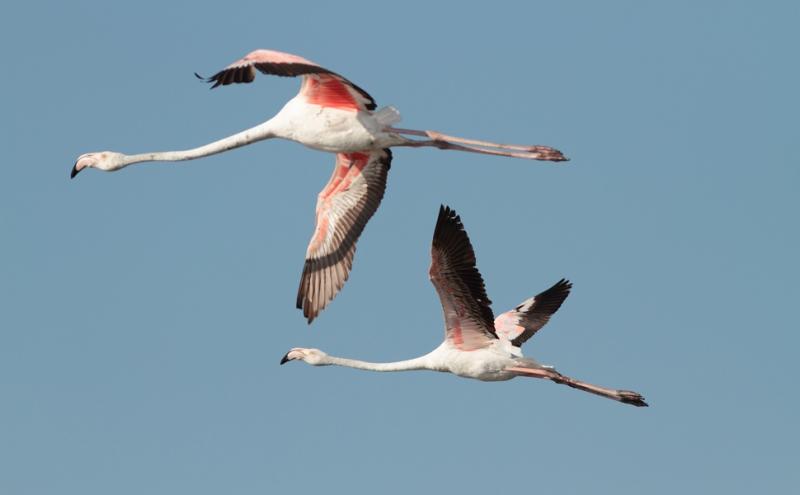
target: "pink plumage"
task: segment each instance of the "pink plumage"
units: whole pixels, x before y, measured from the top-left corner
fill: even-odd
[[[558,150],[544,146],[509,145],[450,136],[434,131],[393,128],[399,120],[399,113],[391,107],[377,109],[376,102],[368,93],[348,79],[303,57],[278,51],[260,49],[251,52],[208,78],[198,77],[212,84],[210,88],[254,81],[258,72],[271,75],[303,78],[299,92],[274,117],[263,123],[223,139],[190,150],[147,153],[129,155],[108,151],[82,154],[72,167],[71,178],[85,168],[113,171],[140,162],[190,160],[223,152],[266,139],[281,138],[295,141],[313,149],[337,154],[332,179],[318,197],[316,227],[309,245],[296,302],[310,323],[338,293],[349,276],[356,243],[366,224],[380,204],[391,159],[390,147],[429,147],[527,159],[559,162],[567,160]],[[468,333],[461,337],[467,346],[471,340]],[[424,139],[411,139],[404,136],[418,136]]]

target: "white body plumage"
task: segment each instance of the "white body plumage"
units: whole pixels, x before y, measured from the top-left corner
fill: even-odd
[[[377,363],[331,356],[317,349],[293,348],[281,359],[281,364],[294,360],[300,360],[315,366],[335,365],[380,372],[427,370],[452,373],[457,376],[485,381],[504,381],[519,376],[541,378],[635,406],[647,406],[642,396],[632,391],[611,389],[590,384],[563,375],[550,366],[544,366],[532,359],[523,357],[520,346],[544,326],[570,293],[571,283],[563,279],[536,296],[525,301],[513,309],[494,319],[481,275],[476,268],[474,251],[460,219],[452,209],[441,206],[433,238],[429,275],[442,303],[445,322],[445,339],[437,348],[425,355],[404,361]]]
[[[347,110],[307,103],[303,97],[297,96],[289,101],[276,116],[266,123],[269,130],[277,137],[294,141],[313,149],[334,153],[344,153],[387,148],[408,143],[410,141],[395,133],[387,132],[386,128],[392,123],[380,118],[387,113],[385,108],[376,112]],[[398,117],[394,122],[399,121]]]

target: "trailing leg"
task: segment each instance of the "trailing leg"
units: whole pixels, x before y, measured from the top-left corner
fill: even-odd
[[[446,149],[518,158],[559,162],[569,160],[558,150],[547,146],[535,145],[522,145],[504,144],[456,137],[429,130],[425,131],[387,127],[387,131],[395,133],[428,137],[430,140],[418,141],[411,141],[401,146],[422,147],[435,147],[441,149]]]
[[[615,400],[626,404],[630,404],[639,407],[647,407],[648,405],[640,394],[635,391],[611,389],[590,384],[564,375],[554,370],[517,367],[512,367],[508,370],[516,372],[523,376],[546,379],[561,384],[597,395]]]

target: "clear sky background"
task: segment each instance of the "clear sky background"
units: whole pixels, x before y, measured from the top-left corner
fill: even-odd
[[[0,488],[1,494],[94,494],[433,493],[787,493],[800,484],[796,353],[800,346],[799,285],[800,8],[797,2],[499,2],[445,7],[429,2],[236,2],[134,2],[26,2],[6,6],[0,21],[3,159],[0,198]],[[432,150],[397,150],[384,203],[363,233],[349,284],[310,328],[293,306],[305,249],[313,230],[315,197],[330,175],[333,157],[289,142],[266,142],[203,160],[180,164],[148,164],[111,174],[90,170],[69,181],[69,170],[80,153],[109,149],[128,153],[194,147],[270,118],[297,91],[298,81],[260,76],[254,84],[210,90],[191,73],[211,74],[255,48],[272,48],[302,55],[346,76],[403,114],[403,125],[477,138],[557,146],[573,159],[565,166]],[[580,379],[643,392],[652,407],[642,410],[538,380],[485,383],[429,372],[382,374],[277,362],[293,346],[318,347],[338,356],[397,361],[430,351],[443,338],[441,308],[427,277],[431,232],[441,202],[456,208],[469,230],[496,314],[566,277],[574,282],[574,292],[548,326],[525,346],[528,354]]]

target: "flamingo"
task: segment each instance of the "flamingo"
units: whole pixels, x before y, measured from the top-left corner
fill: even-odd
[[[554,367],[540,364],[536,360],[522,356],[521,346],[545,325],[569,295],[572,284],[563,278],[553,286],[494,319],[482,277],[477,268],[473,248],[459,216],[449,207],[441,206],[433,237],[429,276],[438,294],[444,311],[445,337],[441,345],[429,353],[419,357],[398,362],[376,363],[331,356],[317,349],[293,348],[281,359],[280,365],[296,359],[314,366],[336,365],[364,370],[388,372],[393,371],[426,370],[452,373],[458,376],[486,381],[504,381],[520,376],[544,379],[635,406],[644,407],[649,406],[640,394],[632,391],[611,389],[590,384],[559,373]]]
[[[511,157],[559,162],[568,160],[560,151],[546,146],[517,146],[455,137],[436,132],[390,127],[399,121],[399,112],[391,106],[378,110],[374,99],[365,91],[344,77],[300,56],[259,48],[208,78],[197,77],[213,84],[210,89],[235,83],[251,83],[259,71],[265,74],[303,78],[300,90],[272,119],[230,136],[196,148],[182,151],[153,152],[130,155],[109,151],[80,154],[72,169],[71,179],[84,169],[93,168],[105,171],[116,171],[133,164],[157,161],[166,162],[191,160],[220,153],[270,138],[281,138],[295,141],[311,148],[337,154],[333,174],[318,196],[316,207],[316,226],[307,250],[296,303],[310,324],[336,295],[349,277],[357,240],[382,200],[392,159],[391,147],[429,147]],[[414,141],[402,135],[426,137]]]

